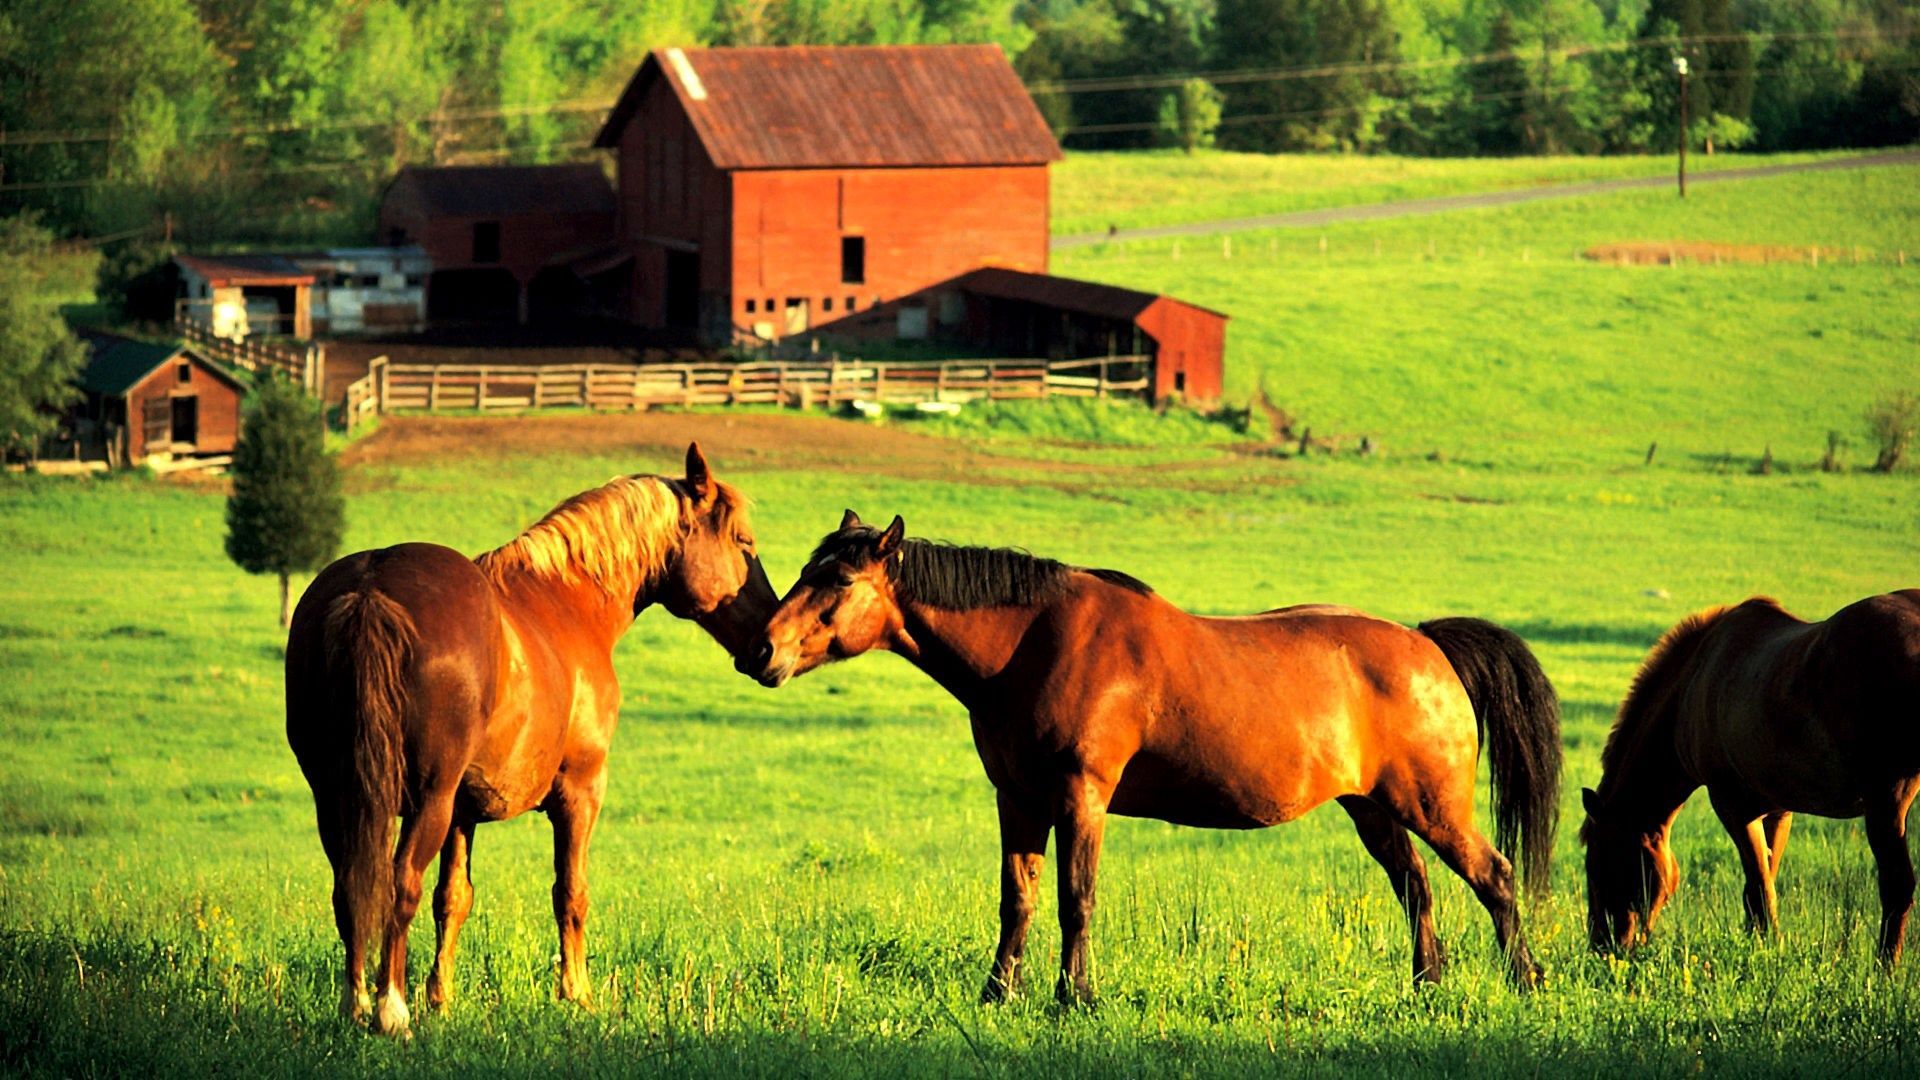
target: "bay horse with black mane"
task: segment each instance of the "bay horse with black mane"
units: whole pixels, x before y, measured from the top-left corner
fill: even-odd
[[[1640,667],[1604,749],[1599,788],[1583,790],[1590,940],[1595,949],[1619,949],[1641,943],[1678,886],[1678,866],[1668,838],[1674,818],[1695,789],[1706,787],[1713,811],[1735,844],[1745,876],[1744,903],[1749,929],[1765,933],[1777,924],[1775,882],[1795,812],[1838,818],[1861,817],[1878,871],[1882,917],[1878,951],[1884,963],[1897,963],[1916,883],[1905,837],[1907,812],[1920,786],[1920,590],[1905,590],[1862,599],[1819,623],[1796,618],[1771,599],[1758,597],[1688,617],[1663,636]]]
[[[647,475],[621,477],[565,501],[512,542],[471,560],[446,546],[412,543],[346,556],[320,572],[293,615],[286,657],[287,737],[314,794],[320,838],[334,872],[333,908],[345,951],[342,1011],[391,1035],[407,1032],[407,933],[420,901],[424,871],[438,852],[437,949],[427,988],[430,1003],[443,1008],[451,999],[456,938],[473,902],[469,863],[474,826],[540,808],[554,829],[560,998],[580,1000],[589,993],[584,941],[587,848],[605,790],[604,764],[618,715],[619,689],[610,659],[614,644],[643,608],[658,603],[676,616],[695,620],[733,654],[758,630],[776,600],[758,561],[742,494],[713,477],[696,444],[692,445],[683,480]],[[375,937],[383,938],[376,1011],[362,977]]]
[[[1545,884],[1556,816],[1560,754],[1558,698],[1523,641],[1503,628],[1474,619],[1441,619],[1412,629],[1346,608],[1312,605],[1235,618],[1202,618],[1183,612],[1125,573],[1077,568],[1015,550],[954,546],[907,539],[899,517],[884,530],[867,527],[849,510],[837,531],[826,537],[739,666],[770,688],[828,662],[878,648],[898,652],[936,680],[968,709],[976,747],[996,792],[1002,845],[1000,937],[982,999],[1001,1000],[1017,985],[1047,837],[1055,834],[1063,947],[1057,994],[1065,1004],[1089,1000],[1088,932],[1105,821],[1109,813],[1211,828],[1258,828],[1291,820],[1332,799],[1347,810],[1369,852],[1386,869],[1409,921],[1415,980],[1437,981],[1443,965],[1425,867],[1409,836],[1418,835],[1470,886],[1490,914],[1514,983],[1530,988],[1540,976],[1521,933],[1511,864],[1474,825],[1475,764],[1484,745],[1490,759],[1499,845],[1520,856],[1530,886]]]

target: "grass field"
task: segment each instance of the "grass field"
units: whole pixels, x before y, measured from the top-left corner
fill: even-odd
[[[1413,991],[1401,912],[1343,816],[1329,807],[1276,831],[1225,834],[1120,820],[1109,828],[1094,943],[1098,1010],[1056,1015],[1046,990],[1058,943],[1051,889],[1043,890],[1026,997],[999,1009],[974,1005],[994,933],[996,843],[992,802],[959,707],[902,661],[870,656],[768,692],[741,678],[697,630],[650,611],[615,655],[626,696],[593,863],[593,1011],[554,1004],[548,828],[531,818],[480,829],[455,1010],[394,1045],[335,1020],[337,953],[308,795],[283,739],[273,583],[240,575],[223,559],[219,493],[146,480],[0,482],[0,541],[13,569],[0,588],[0,1070],[76,1074],[536,1073],[1129,1075],[1662,1073],[1912,1073],[1920,1063],[1916,966],[1886,975],[1870,959],[1878,899],[1859,823],[1800,820],[1781,882],[1782,937],[1757,945],[1741,931],[1736,858],[1704,804],[1688,807],[1677,830],[1684,885],[1652,945],[1628,961],[1587,952],[1575,806],[1636,661],[1660,631],[1691,609],[1765,591],[1810,617],[1914,580],[1920,558],[1920,476],[1811,471],[1828,428],[1846,429],[1860,462],[1859,413],[1877,393],[1916,382],[1920,266],[1617,268],[1577,261],[1580,246],[1623,237],[1920,248],[1920,189],[1911,170],[1704,188],[1685,208],[1638,195],[1332,231],[1324,263],[1315,238],[1281,237],[1269,260],[1118,247],[1059,259],[1060,271],[1161,288],[1233,312],[1231,389],[1268,393],[1324,433],[1371,433],[1384,454],[1299,457],[1221,445],[1214,429],[1185,421],[1155,446],[1107,450],[1084,441],[1153,442],[1139,412],[1024,412],[989,430],[922,425],[1004,462],[992,476],[928,479],[866,460],[716,453],[716,468],[754,494],[761,546],[779,588],[846,505],[871,518],[902,512],[914,534],[1008,545],[1135,573],[1190,610],[1231,613],[1314,599],[1352,604],[1401,620],[1474,613],[1514,626],[1535,646],[1566,701],[1567,799],[1551,893],[1525,917],[1550,981],[1524,999],[1505,988],[1483,914],[1457,879],[1435,867],[1439,923],[1453,961],[1443,987]],[[428,537],[472,552],[502,542],[559,498],[619,472],[673,467],[642,416],[619,444],[362,465],[350,477],[350,548]],[[1770,440],[1783,471],[1758,477],[1745,466]],[[416,987],[432,935],[424,917],[414,934]]]
[[[1181,224],[1410,199],[1601,180],[1671,175],[1676,163],[1668,156],[1443,159],[1202,151],[1191,155],[1175,150],[1074,153],[1054,169],[1053,230],[1058,235],[1098,234],[1113,226],[1128,228]],[[1796,153],[1767,155],[1723,154],[1690,158],[1690,171],[1701,172],[1823,159],[1844,153]]]

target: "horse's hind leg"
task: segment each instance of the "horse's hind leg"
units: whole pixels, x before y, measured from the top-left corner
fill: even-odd
[[[421,901],[424,872],[443,844],[452,816],[453,790],[436,791],[421,800],[418,812],[403,820],[400,838],[393,859],[393,908],[387,928],[379,977],[380,997],[375,1016],[376,1027],[382,1034],[405,1035],[410,1029],[410,1013],[406,1003],[407,983],[407,934]]]
[[[1536,987],[1543,971],[1532,957],[1519,921],[1514,875],[1510,862],[1471,823],[1470,801],[1465,811],[1445,818],[1410,822],[1408,826],[1424,839],[1450,868],[1468,883],[1492,919],[1498,945],[1508,958],[1510,980],[1522,990]]]
[[[1042,815],[1029,811],[1004,791],[997,793],[1002,854],[1001,866],[1000,934],[994,962],[982,993],[983,1004],[1001,1002],[1018,989],[1022,973],[1021,967],[1051,823]]]
[[[1410,834],[1383,809],[1372,801],[1358,796],[1345,796],[1337,800],[1352,819],[1366,848],[1385,870],[1407,917],[1412,938],[1412,961],[1415,982],[1438,983],[1445,965],[1444,950],[1436,936],[1432,914],[1432,898],[1424,862],[1413,846]]]
[[[370,943],[360,931],[361,923],[356,917],[347,862],[347,840],[343,835],[345,814],[332,801],[346,796],[320,797],[316,791],[318,829],[323,848],[333,869],[334,881],[331,897],[337,931],[343,943],[345,956],[342,985],[341,1014],[356,1023],[365,1023],[371,1013],[372,1001],[365,984],[365,967]]]
[[[1877,864],[1883,914],[1879,950],[1880,959],[1889,966],[1897,964],[1902,951],[1904,934],[1915,894],[1916,880],[1907,846],[1905,818],[1918,786],[1913,780],[1901,784],[1891,796],[1870,808],[1865,817],[1867,838]]]
[[[434,911],[437,927],[436,954],[428,982],[428,1001],[434,1008],[444,1009],[451,1003],[453,996],[453,974],[459,933],[472,907],[473,895],[470,867],[471,847],[475,825],[471,822],[454,825],[449,831],[440,855],[439,882],[434,895]]]
[[[1763,824],[1769,855],[1769,879],[1776,882],[1788,843],[1792,820],[1791,812],[1779,811],[1767,815],[1763,820]]]

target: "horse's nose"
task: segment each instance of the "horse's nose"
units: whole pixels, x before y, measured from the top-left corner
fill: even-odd
[[[773,659],[774,647],[769,637],[762,636],[749,649],[746,656],[748,662],[746,670],[750,673],[764,672]]]

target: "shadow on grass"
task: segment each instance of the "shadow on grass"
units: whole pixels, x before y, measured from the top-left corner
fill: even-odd
[[[1643,651],[1649,649],[1670,626],[1667,622],[1631,624],[1587,623],[1541,620],[1507,624],[1507,628],[1528,641],[1547,642],[1555,644],[1602,644],[1619,646]]]
[[[695,1010],[671,1016],[613,1007],[597,1014],[546,1001],[489,1010],[470,1007],[445,1020],[417,1012],[415,1039],[400,1043],[368,1035],[333,1016],[328,971],[296,962],[268,971],[215,963],[189,945],[0,932],[0,1072],[27,1075],[248,1076],[484,1073],[490,1075],[863,1076],[1252,1075],[1595,1075],[1729,1071],[1744,1075],[1813,1075],[1850,1064],[1896,1075],[1912,1073],[1914,1041],[1844,1023],[1802,1025],[1784,1046],[1764,1026],[1728,1026],[1707,1042],[1635,1040],[1630,1014],[1570,1017],[1541,998],[1540,1023],[1492,1024],[1470,1035],[1422,1031],[1419,1014],[1461,1004],[1420,995],[1387,1007],[1377,1026],[1247,1023],[1231,1029],[1186,1022],[1173,1032],[1140,1026],[1106,1008],[1061,1015],[1011,1004],[998,1011],[924,998],[892,1011],[885,1027],[870,1013],[810,1023],[762,1000],[744,1017],[723,1003],[721,1024],[701,1023]]]

